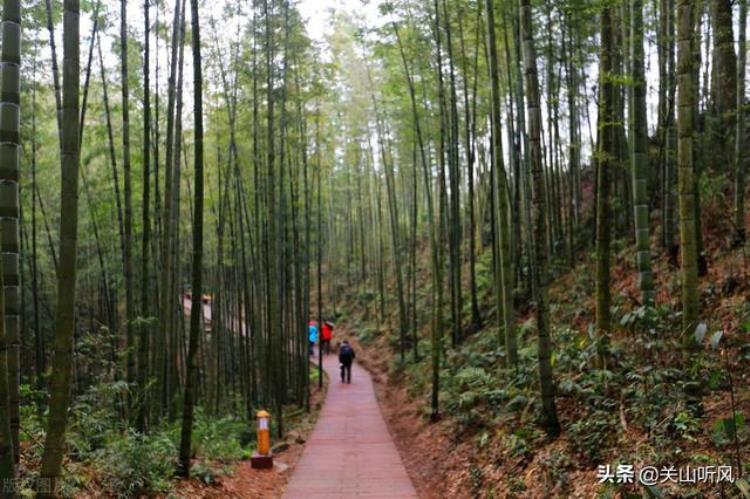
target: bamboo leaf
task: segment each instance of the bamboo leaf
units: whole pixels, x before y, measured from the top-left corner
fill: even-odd
[[[694,333],[695,337],[695,341],[698,343],[702,343],[705,337],[707,330],[707,326],[705,323],[701,322],[696,327]]]
[[[711,339],[711,345],[712,349],[716,350],[723,335],[723,331],[719,330],[714,333]]]
[[[664,495],[661,489],[658,487],[654,485],[645,485],[646,490],[648,495],[648,497],[655,499],[661,499],[665,496]]]
[[[735,481],[735,485],[739,490],[742,495],[745,499],[750,499],[750,483],[744,478],[740,478]]]

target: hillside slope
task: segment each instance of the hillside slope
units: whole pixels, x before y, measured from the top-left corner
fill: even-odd
[[[705,349],[688,360],[680,343],[679,283],[667,257],[661,254],[654,262],[658,287],[657,308],[647,309],[639,305],[631,245],[615,254],[613,273],[613,317],[618,325],[611,338],[606,369],[594,369],[595,346],[589,333],[594,307],[593,258],[585,254],[574,269],[558,270],[550,290],[554,348],[553,363],[563,435],[549,442],[538,424],[539,406],[534,319],[527,305],[518,320],[521,363],[515,372],[504,368],[496,346],[497,330],[489,293],[490,277],[487,251],[480,261],[478,278],[484,326],[455,350],[448,347],[447,330],[444,341],[445,360],[441,367],[441,422],[428,423],[430,376],[429,351],[430,273],[419,273],[420,358],[415,362],[411,354],[402,362],[397,352],[397,310],[391,286],[385,323],[377,324],[377,305],[366,288],[343,296],[341,328],[357,337],[365,352],[364,361],[380,381],[380,401],[411,475],[424,497],[622,497],[629,494],[681,497],[697,495],[740,497],[740,490],[729,482],[711,483],[710,477],[672,476],[670,466],[683,471],[733,466],[734,479],[739,466],[750,472],[750,432],[744,418],[750,415],[750,292],[747,282],[747,260],[744,250],[727,250],[718,236],[722,228],[715,225],[707,229],[709,272],[701,281],[701,299],[706,329]],[[609,465],[614,474],[622,464],[635,466],[635,484],[600,483],[600,467]],[[659,482],[648,488],[637,484],[639,470],[652,465],[659,471]],[[697,402],[683,373],[692,372],[703,381]],[[715,349],[708,342],[719,330],[723,332]],[[733,403],[737,432],[730,431]],[[469,307],[464,307],[467,324]]]

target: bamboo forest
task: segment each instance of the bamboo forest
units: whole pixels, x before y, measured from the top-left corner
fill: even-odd
[[[746,169],[750,161],[750,93],[747,88],[748,0],[1,0],[0,59],[0,497],[325,498],[750,498],[750,212]]]

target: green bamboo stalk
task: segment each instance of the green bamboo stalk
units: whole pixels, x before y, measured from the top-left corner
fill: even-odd
[[[694,0],[679,0],[677,24],[678,66],[678,117],[677,121],[678,135],[678,188],[681,268],[682,286],[682,309],[683,334],[688,345],[694,344],[693,330],[698,321],[699,303],[697,276],[697,255],[695,213],[694,157],[693,148],[695,93],[693,89],[693,61],[692,45],[695,36],[693,20]]]
[[[554,395],[554,385],[552,376],[549,310],[547,291],[549,277],[547,269],[548,259],[545,242],[547,227],[546,217],[547,213],[542,166],[541,127],[541,113],[537,67],[533,36],[532,14],[530,0],[521,0],[520,16],[521,20],[522,48],[527,97],[526,101],[529,120],[529,155],[532,178],[531,206],[534,224],[533,236],[534,264],[532,271],[532,277],[537,320],[538,340],[538,356],[544,425],[547,433],[551,438],[560,434],[560,426],[557,416]]]
[[[65,449],[65,437],[71,393],[72,367],[72,355],[75,327],[75,311],[78,217],[78,173],[80,161],[79,136],[80,24],[80,6],[78,0],[64,0],[62,121],[65,125],[61,131],[61,163],[62,171],[60,237],[60,256],[58,272],[57,310],[50,392],[50,402],[45,445],[41,466],[41,480],[37,491],[40,497],[54,497],[61,474],[61,467]]]
[[[647,149],[648,138],[647,131],[646,84],[644,66],[643,29],[643,0],[631,0],[631,57],[633,82],[629,90],[631,94],[630,118],[631,154],[633,185],[633,200],[636,244],[636,263],[643,304],[650,305],[654,300],[654,284],[651,269],[649,226],[648,166]]]

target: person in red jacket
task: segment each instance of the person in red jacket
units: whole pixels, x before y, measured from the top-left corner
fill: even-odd
[[[321,347],[326,354],[330,354],[330,346],[332,337],[333,325],[330,321],[324,321],[322,325],[321,338]]]

